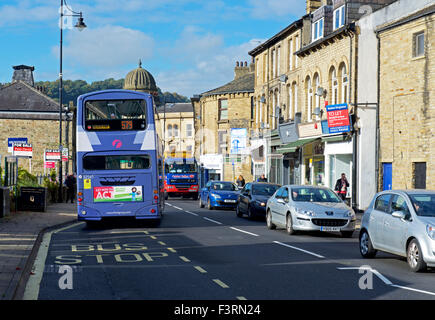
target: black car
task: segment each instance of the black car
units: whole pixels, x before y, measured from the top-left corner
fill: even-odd
[[[251,183],[247,183],[244,187],[240,192],[236,209],[236,213],[238,217],[242,217],[246,213],[250,219],[256,216],[266,217],[266,207],[267,201],[281,186],[276,184],[260,182],[253,182]]]

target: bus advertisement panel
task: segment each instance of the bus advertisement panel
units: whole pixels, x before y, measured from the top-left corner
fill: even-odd
[[[83,95],[78,98],[77,121],[77,157],[78,219],[86,221],[99,221],[103,218],[119,216],[140,219],[153,219],[156,223],[160,221],[164,205],[163,182],[159,177],[163,174],[163,163],[161,143],[155,129],[153,100],[151,94],[125,90],[107,90]]]

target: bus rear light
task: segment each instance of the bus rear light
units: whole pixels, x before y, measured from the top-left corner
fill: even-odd
[[[159,198],[158,195],[155,195],[154,198],[156,200],[160,199]]]
[[[78,200],[80,202],[84,201],[83,200],[83,198],[79,197]]]
[[[150,212],[152,213],[156,213],[156,210],[155,209],[151,209]]]
[[[158,190],[154,190],[154,194],[158,194]]]
[[[78,196],[83,196],[83,193],[82,192],[78,192]]]

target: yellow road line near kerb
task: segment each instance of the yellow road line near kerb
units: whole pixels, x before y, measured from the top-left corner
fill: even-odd
[[[207,271],[203,269],[203,268],[199,266],[195,266],[194,268],[200,272],[203,273],[207,273]]]
[[[222,280],[217,279],[213,279],[214,282],[223,288],[228,288],[230,287],[221,281]]]
[[[242,296],[238,296],[237,299],[240,300],[248,300],[246,298]]]
[[[185,262],[191,262],[189,259],[183,256],[178,257]]]
[[[33,265],[32,269],[33,275],[31,275],[26,285],[25,291],[23,296],[23,300],[37,300],[39,295],[39,291],[40,285],[45,267],[45,263],[47,256],[52,234],[56,234],[57,233],[77,226],[83,224],[83,222],[78,222],[80,223],[75,223],[69,226],[52,231],[45,233],[39,248],[38,253]]]
[[[172,248],[167,248],[170,252],[174,253],[178,252],[174,249]]]

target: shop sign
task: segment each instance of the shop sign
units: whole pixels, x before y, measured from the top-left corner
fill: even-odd
[[[247,142],[246,144],[247,138],[247,129],[245,128],[232,128],[231,131],[231,137],[230,135],[231,143],[231,147],[230,154],[246,154],[247,150]]]
[[[322,128],[321,123],[322,122],[319,121],[315,122],[301,124],[298,124],[298,135],[300,139],[304,138],[320,136],[322,135]]]
[[[329,133],[341,133],[350,131],[350,124],[348,108],[348,104],[338,104],[334,105],[330,105],[326,106],[327,112],[327,119],[328,123]]]

